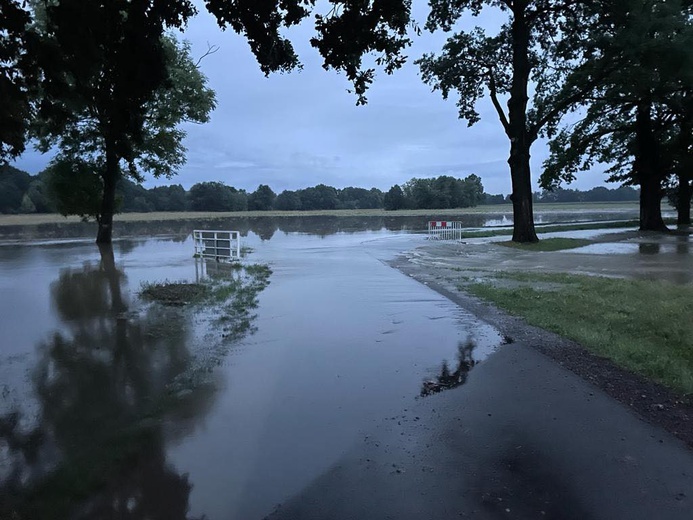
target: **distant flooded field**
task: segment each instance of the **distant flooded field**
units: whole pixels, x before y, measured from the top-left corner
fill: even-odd
[[[323,236],[339,233],[355,233],[365,231],[425,232],[429,220],[452,220],[461,221],[464,227],[475,228],[494,226],[511,226],[513,221],[512,208],[504,205],[479,207],[471,210],[444,211],[386,212],[381,210],[367,211],[319,212],[277,212],[261,215],[259,211],[230,214],[218,213],[201,214],[195,213],[152,213],[119,215],[114,227],[114,237],[121,238],[167,236],[177,240],[185,240],[193,229],[227,229],[240,231],[243,236],[252,233],[265,240],[270,238],[276,233],[305,233]],[[54,215],[0,215],[0,240],[30,240],[90,238],[96,236],[96,225]],[[633,204],[596,204],[582,207],[575,205],[546,204],[537,206],[535,213],[535,223],[540,224],[584,222],[596,222],[638,219],[638,206]],[[665,216],[673,216],[673,212],[666,211]]]
[[[441,210],[409,210],[387,211],[380,209],[350,210],[285,211],[210,212],[168,212],[128,213],[117,215],[116,220],[120,222],[178,220],[220,219],[266,217],[303,217],[318,216],[341,217],[404,217],[408,216],[423,217],[450,217],[478,213],[499,214],[512,216],[512,204],[500,204],[498,205],[483,205],[470,208]],[[580,204],[560,203],[536,203],[535,208],[538,213],[553,212],[601,212],[612,213],[637,211],[638,205],[632,201],[622,203],[586,203]],[[55,214],[24,214],[20,215],[0,215],[0,226],[17,225],[80,223],[80,218],[74,216],[66,217]],[[665,204],[664,209],[670,209]]]

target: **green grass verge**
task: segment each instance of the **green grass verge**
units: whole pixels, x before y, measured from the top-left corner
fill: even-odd
[[[540,251],[544,252],[557,251],[582,247],[594,243],[593,241],[585,239],[563,238],[558,237],[556,238],[548,238],[535,243],[518,243],[510,241],[498,242],[496,244],[503,246],[526,251]]]
[[[690,397],[693,393],[693,285],[681,286],[662,281],[616,279],[575,275],[558,275],[521,273],[517,276],[506,273],[503,279],[516,279],[527,284],[509,286],[500,280],[464,285],[464,289],[516,315],[522,316],[527,322],[576,341],[594,353],[608,358],[621,366],[665,385],[672,389]]]

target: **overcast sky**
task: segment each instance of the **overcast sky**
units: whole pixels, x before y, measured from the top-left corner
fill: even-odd
[[[217,181],[252,191],[261,183],[270,185],[276,192],[324,183],[338,188],[349,186],[388,188],[414,177],[429,177],[444,174],[462,177],[474,173],[481,176],[486,192],[508,194],[511,190],[507,160],[509,143],[488,99],[480,101],[478,108],[483,120],[470,128],[458,118],[454,100],[445,101],[422,82],[412,61],[424,52],[439,51],[446,36],[423,33],[408,53],[410,61],[391,77],[380,73],[368,94],[369,104],[357,108],[355,96],[346,91],[350,86],[345,77],[322,69],[320,56],[307,44],[313,29],[308,22],[290,33],[304,66],[303,71],[266,77],[260,72],[245,40],[231,31],[220,32],[213,17],[200,5],[200,14],[191,21],[184,37],[192,42],[195,57],[201,56],[210,44],[219,46],[219,51],[205,58],[201,66],[217,96],[218,105],[209,124],[187,126],[187,163],[172,181],[147,179],[146,186],[180,182],[186,189],[196,182]],[[44,168],[51,158],[30,150],[15,165],[33,174]],[[537,142],[532,149],[533,178],[535,182],[547,152],[544,142]],[[603,183],[603,175],[589,172],[571,186],[586,189]],[[503,18],[490,12],[481,21],[471,18],[462,23],[468,27],[480,23],[491,27]],[[427,11],[425,2],[415,2],[415,16],[423,23]]]

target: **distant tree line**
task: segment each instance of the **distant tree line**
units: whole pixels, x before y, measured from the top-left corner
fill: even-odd
[[[629,186],[623,186],[618,188],[612,189],[600,186],[584,191],[573,189],[554,188],[553,190],[547,190],[537,191],[533,193],[533,202],[542,203],[574,203],[597,202],[638,202],[640,195],[640,189]],[[484,199],[482,203],[486,205],[499,204],[506,204],[511,202],[509,195],[505,196],[501,194],[495,195],[484,193]],[[674,203],[670,201],[673,206]]]
[[[402,186],[396,185],[391,188],[384,197],[384,208],[388,210],[409,209],[443,209],[473,207],[483,202],[483,186],[480,178],[476,175],[472,174],[463,179],[456,178],[449,176],[440,176],[436,178],[413,178]]]
[[[556,188],[552,190],[544,190],[541,192],[535,192],[534,196],[535,202],[566,203],[599,202],[635,202],[639,200],[640,196],[640,190],[629,186],[624,186],[614,189],[610,189],[603,187],[596,187],[586,191],[582,191],[575,189],[570,189]]]
[[[401,185],[395,185],[385,193],[377,188],[368,189],[355,187],[339,189],[323,184],[299,190],[286,190],[277,194],[267,185],[261,184],[253,193],[218,182],[204,182],[195,184],[187,191],[180,185],[161,186],[148,189],[127,179],[121,179],[116,198],[120,212],[237,211],[263,211],[272,210],[287,211],[341,209],[443,209],[473,207],[482,204],[509,204],[509,196],[485,193],[480,178],[473,174],[463,179],[447,176],[432,178],[415,178]],[[49,168],[34,176],[7,164],[0,167],[0,213],[8,214],[51,213],[60,212],[60,204],[56,202],[56,183],[61,178]],[[596,187],[586,191],[557,188],[552,191],[534,192],[534,201],[562,203],[638,201],[640,190],[626,186],[614,189]],[[72,185],[71,197],[80,197],[79,186]]]

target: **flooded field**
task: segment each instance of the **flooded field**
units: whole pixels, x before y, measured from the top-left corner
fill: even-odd
[[[469,369],[503,342],[498,333],[432,291],[381,262],[420,243],[423,236],[382,230],[330,234],[247,232],[242,245],[253,249],[241,270],[193,259],[191,238],[147,238],[117,241],[111,249],[99,249],[88,240],[45,240],[37,244],[8,242],[0,246],[0,313],[3,331],[0,355],[0,518],[261,518],[336,462],[341,454],[364,436],[372,423],[402,411],[433,388],[462,385]],[[140,298],[141,287],[165,280],[204,284],[215,297],[170,306]]]
[[[194,228],[210,228],[239,230],[244,237],[251,232],[266,241],[276,233],[306,233],[323,236],[339,233],[353,233],[363,231],[398,231],[421,232],[426,230],[428,220],[453,220],[462,222],[463,227],[475,228],[512,226],[512,209],[505,207],[496,211],[450,214],[449,210],[442,214],[436,214],[435,209],[426,215],[404,216],[400,215],[372,216],[363,215],[345,216],[324,215],[320,216],[289,215],[279,216],[248,216],[225,218],[168,218],[176,214],[167,214],[167,220],[156,220],[156,214],[150,220],[148,214],[140,214],[143,220],[131,220],[132,213],[124,215],[124,220],[117,223],[114,229],[114,237],[134,237],[163,236],[174,237],[178,240],[184,240]],[[70,221],[26,225],[0,225],[0,240],[29,240],[79,238],[95,236],[95,224]],[[535,220],[537,224],[550,224],[584,222],[624,221],[638,218],[638,205],[613,205],[615,207],[583,210],[536,209]],[[664,211],[666,217],[675,216],[671,211]]]
[[[388,266],[385,262],[424,243],[425,219],[277,219],[118,224],[121,237],[109,249],[94,246],[91,226],[75,225],[3,229],[0,244],[0,319],[3,327],[0,354],[0,518],[25,519],[63,518],[260,519],[329,470],[377,424],[396,417],[431,394],[464,384],[470,371],[503,343],[502,335],[435,292]],[[240,229],[247,255],[240,267],[193,259],[192,228]],[[493,215],[476,216],[471,225],[495,224]],[[579,218],[597,220],[604,216],[583,214]],[[571,220],[566,214],[555,216],[555,222]],[[677,244],[662,244],[662,253]]]

